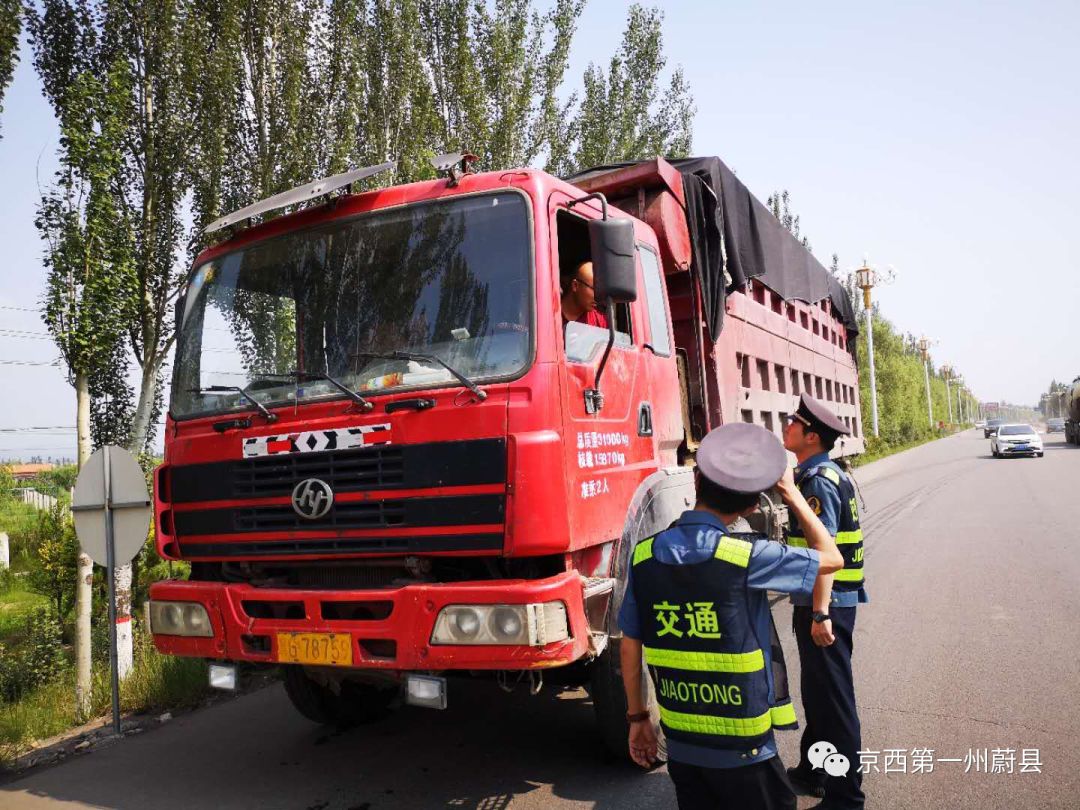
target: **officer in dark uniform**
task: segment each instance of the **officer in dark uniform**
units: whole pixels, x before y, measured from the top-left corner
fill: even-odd
[[[865,807],[857,756],[861,746],[861,730],[855,700],[851,662],[857,604],[868,601],[863,568],[863,546],[856,495],[852,481],[828,455],[839,437],[851,434],[846,425],[821,402],[804,394],[797,410],[785,427],[784,446],[796,456],[795,480],[803,495],[835,541],[844,559],[844,568],[834,575],[820,578],[812,595],[792,594],[793,624],[800,654],[802,695],[806,724],[801,740],[799,765],[787,772],[798,791],[824,798],[817,808],[852,810]],[[851,765],[846,776],[835,777],[814,769],[808,757],[809,748],[819,742],[832,743]],[[792,516],[787,543],[795,548],[807,546],[805,527],[800,517]]]
[[[670,528],[636,544],[619,621],[623,635],[620,653],[628,710],[630,755],[644,768],[656,761],[657,740],[647,709],[642,677],[642,653],[652,677],[668,748],[668,766],[681,810],[728,808],[743,810],[795,810],[796,799],[776,751],[773,728],[796,726],[791,701],[776,698],[770,637],[771,622],[767,590],[809,595],[823,576],[840,570],[842,561],[838,548],[798,490],[781,444],[773,434],[755,425],[730,424],[708,433],[697,452],[697,508],[686,512]],[[806,548],[789,547],[756,534],[732,535],[726,526],[756,510],[759,493],[774,486],[805,528]]]

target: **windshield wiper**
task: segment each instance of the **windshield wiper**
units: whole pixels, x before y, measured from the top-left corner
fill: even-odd
[[[296,379],[298,381],[307,381],[324,380],[332,385],[346,395],[357,404],[365,411],[369,411],[373,409],[374,405],[357,392],[352,390],[343,383],[328,374],[316,372],[314,373],[309,372],[293,371],[286,375],[281,375]]]
[[[203,388],[193,388],[188,391],[192,393],[203,394],[207,393],[214,394],[221,394],[233,392],[237,393],[252,405],[265,417],[268,422],[272,423],[278,421],[278,415],[271,412],[241,387],[237,386],[225,386],[216,385]]]
[[[380,353],[362,352],[354,354],[353,358],[364,358],[394,360],[409,360],[434,363],[440,365],[472,392],[481,401],[487,400],[487,392],[480,389],[476,384],[463,374],[435,355],[400,350],[388,353]]]

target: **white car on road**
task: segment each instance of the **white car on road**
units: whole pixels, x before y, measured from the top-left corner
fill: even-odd
[[[1014,455],[1030,455],[1042,457],[1044,453],[1043,443],[1039,435],[1032,426],[1025,424],[1002,424],[991,438],[991,451],[995,458]]]

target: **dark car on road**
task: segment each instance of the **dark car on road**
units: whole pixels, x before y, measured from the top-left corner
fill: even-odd
[[[1054,433],[1056,432],[1065,433],[1065,418],[1051,418],[1047,420],[1047,433]]]
[[[988,438],[992,435],[996,434],[999,427],[1006,420],[998,419],[989,419],[984,428],[984,438]]]

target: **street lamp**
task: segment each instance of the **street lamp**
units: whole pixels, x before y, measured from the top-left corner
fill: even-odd
[[[864,257],[864,264],[856,272],[856,283],[862,289],[866,318],[867,346],[869,362],[872,417],[872,430],[875,437],[879,436],[879,427],[875,362],[873,342],[873,330],[871,292],[877,281],[877,273],[870,267]]]
[[[924,374],[928,406],[929,424],[933,430],[934,423],[928,365],[928,350],[931,342],[923,335],[917,343],[918,348],[924,360]]]

